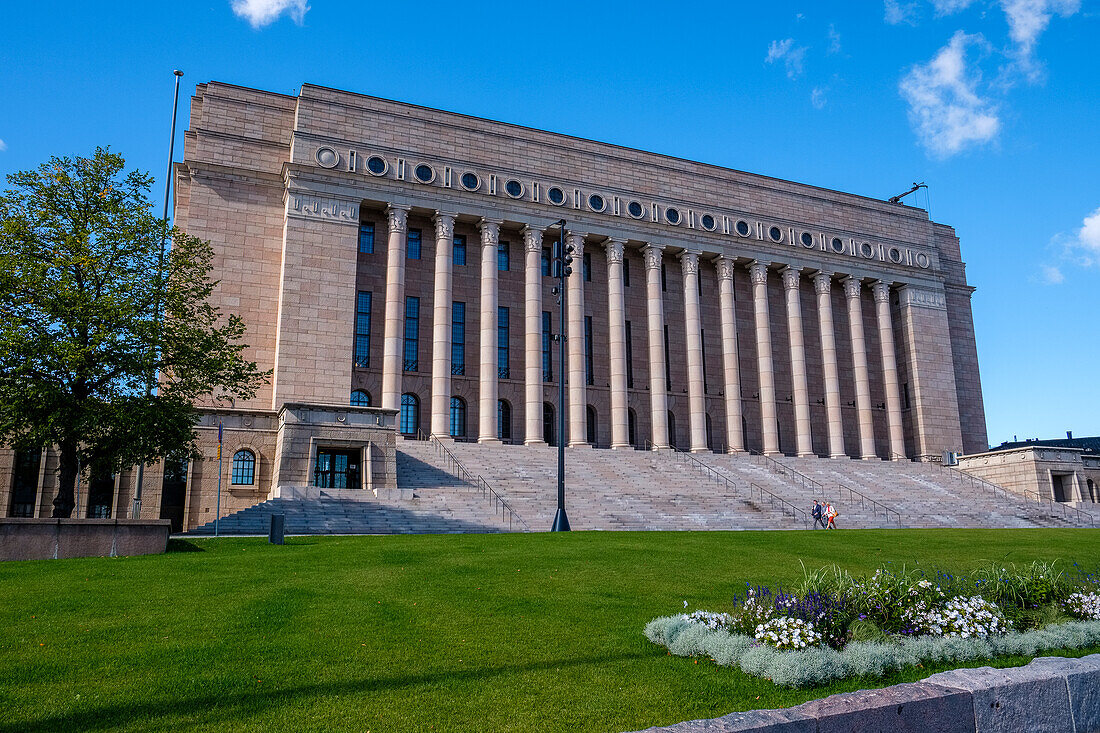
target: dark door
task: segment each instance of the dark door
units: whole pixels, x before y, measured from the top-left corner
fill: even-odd
[[[186,459],[165,459],[161,501],[160,518],[171,520],[171,532],[181,532],[183,523],[188,464]]]
[[[8,517],[33,517],[37,493],[41,454],[41,450],[36,448],[28,450],[21,450],[16,453],[12,481],[11,503]]]
[[[321,488],[343,489],[347,488],[356,489],[361,488],[360,479],[360,450],[341,450],[319,449],[317,455],[314,477],[314,486]]]
[[[111,511],[113,502],[115,482],[114,475],[109,471],[95,470],[89,484],[89,491],[86,518],[111,518]]]
[[[552,446],[556,446],[555,435],[555,431],[554,408],[548,403],[544,403],[543,416],[543,422],[544,438],[548,445]]]

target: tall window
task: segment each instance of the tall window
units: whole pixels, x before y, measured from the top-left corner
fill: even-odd
[[[671,392],[672,388],[671,374],[670,357],[669,334],[668,326],[667,323],[664,327],[664,346],[665,360],[666,382],[666,390]]]
[[[584,316],[584,337],[585,359],[586,385],[594,385],[593,355],[592,330],[592,316]]]
[[[35,504],[37,500],[39,477],[41,461],[41,449],[37,448],[16,451],[14,458],[14,465],[12,475],[12,491],[8,517],[33,517]]]
[[[591,253],[584,253],[582,258],[583,276],[584,281],[589,282],[592,280],[591,269]]]
[[[411,259],[421,260],[421,229],[409,229],[407,232],[407,257]]]
[[[667,415],[668,435],[670,446],[675,448],[677,444],[676,431],[676,425],[675,416],[671,410],[666,413]]]
[[[357,389],[352,391],[350,398],[350,406],[370,407],[371,403],[371,398],[369,392],[361,389]]]
[[[627,384],[628,388],[634,388],[634,379],[632,359],[632,338],[631,321],[625,321],[625,338],[626,360],[626,368]]]
[[[598,428],[598,422],[597,413],[595,407],[590,404],[586,406],[586,442],[593,446],[597,446]]]
[[[465,375],[465,303],[455,301],[452,305],[452,332],[451,355],[451,373],[458,376]]]
[[[547,277],[551,275],[551,256],[549,247],[543,247],[541,257],[541,268],[542,276]]]
[[[506,400],[498,400],[498,438],[503,441],[509,441],[512,439],[511,408],[510,403]]]
[[[467,241],[465,235],[455,235],[453,241],[453,264],[456,266],[465,266],[467,263],[466,253],[467,255]]]
[[[708,393],[708,384],[706,364],[706,348],[705,329],[700,329],[701,351],[701,356],[704,387],[704,394]]]
[[[465,437],[467,430],[467,413],[465,401],[461,398],[453,395],[450,401],[450,436],[458,438]]]
[[[498,248],[497,252],[498,256],[497,261],[499,271],[509,271],[510,267],[510,243],[506,241],[500,241],[498,244]]]
[[[629,261],[624,254],[622,266],[623,277],[623,281],[624,287],[630,287],[630,272]]]
[[[374,241],[375,231],[373,223],[361,223],[359,228],[358,251],[361,253],[370,254],[374,254]]]
[[[638,444],[637,437],[637,416],[635,410],[632,408],[628,408],[628,441],[632,446],[636,446]]]
[[[498,307],[498,377],[504,379],[509,378],[509,307]]]
[[[355,366],[359,368],[370,368],[370,346],[371,324],[372,292],[359,291],[357,295],[356,324],[354,351]]]
[[[409,393],[402,394],[400,413],[400,432],[405,435],[415,435],[419,428],[419,399],[415,394]]]
[[[667,283],[666,266],[662,261],[661,268],[661,288],[663,292],[667,290]]]
[[[232,460],[231,485],[253,485],[254,481],[255,465],[255,455],[249,450],[242,449],[235,453]]]
[[[406,301],[404,347],[404,360],[403,371],[418,372],[418,348],[419,326],[419,297],[407,296]]]
[[[542,316],[542,360],[543,382],[553,382],[552,355],[552,316],[551,312],[543,311]]]

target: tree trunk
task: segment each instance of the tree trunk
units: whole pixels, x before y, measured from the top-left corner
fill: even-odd
[[[79,467],[76,444],[72,442],[62,442],[59,447],[58,493],[53,502],[52,518],[70,518],[75,507],[74,492]]]

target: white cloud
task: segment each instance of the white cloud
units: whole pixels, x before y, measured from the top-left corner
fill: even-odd
[[[967,8],[972,4],[974,0],[932,0],[936,16],[940,17],[957,13]]]
[[[1015,45],[1014,52],[1015,60],[1020,70],[1033,82],[1040,75],[1041,70],[1033,59],[1033,52],[1039,37],[1046,29],[1055,12],[1066,18],[1076,13],[1080,7],[1080,0],[1000,0],[1000,4],[1005,14],[1009,29],[1009,36]]]
[[[1041,265],[1040,268],[1042,283],[1048,285],[1054,285],[1061,284],[1065,278],[1059,267],[1051,265]]]
[[[773,63],[780,60],[784,62],[788,78],[794,79],[801,75],[806,52],[809,48],[801,46],[796,46],[793,37],[780,41],[773,40],[769,45],[768,53],[765,59],[766,63]]]
[[[0,140],[0,152],[6,151],[7,149],[7,145],[1,138]]]
[[[917,2],[910,2],[904,3],[897,0],[884,0],[884,18],[886,23],[892,25],[898,25],[904,23],[911,25],[915,25],[916,20]]]
[[[823,109],[827,103],[826,89],[821,87],[816,87],[812,90],[811,99],[812,106],[816,109]]]
[[[982,35],[957,31],[947,45],[939,50],[930,62],[913,66],[899,84],[900,92],[909,105],[909,116],[921,142],[934,156],[944,158],[953,155],[969,147],[989,142],[996,137],[1000,129],[1000,121],[996,107],[991,101],[980,96],[976,90],[981,77],[980,69],[968,67],[967,50],[975,46],[980,52],[988,50],[988,44]]]
[[[253,28],[260,28],[273,22],[286,12],[296,23],[301,24],[306,13],[310,8],[306,0],[231,0],[231,6],[234,13],[238,16],[248,21]]]
[[[830,23],[828,31],[829,46],[827,50],[827,54],[835,54],[841,52],[841,36],[836,30],[834,25]]]

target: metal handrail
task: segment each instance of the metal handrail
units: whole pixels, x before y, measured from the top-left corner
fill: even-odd
[[[726,490],[736,494],[740,493],[736,485],[725,475],[700,460],[685,450],[673,448],[662,449],[645,440],[644,444],[646,449],[659,453],[666,449],[675,457],[688,460],[692,466],[707,473],[719,486],[723,486]],[[762,487],[750,481],[749,486],[749,500],[753,500],[752,493],[754,489],[760,494],[761,501],[766,495],[773,504],[779,503],[785,513],[789,512],[796,520],[801,519],[805,527],[809,528],[811,522],[805,511]]]
[[[1067,518],[1071,517],[1067,511],[1072,509],[1075,513],[1078,522],[1087,521],[1089,525],[1093,527],[1097,526],[1095,517],[1091,513],[1083,511],[1075,506],[1070,506],[1062,502],[1057,502],[1049,497],[1041,495],[1038,491],[1025,490],[1022,495],[1028,499],[1034,497],[1036,503],[1042,504],[1045,501],[1049,506],[1049,510],[1053,515],[1055,505],[1061,509],[1063,517]]]
[[[808,484],[812,495],[816,491],[824,494],[824,488],[822,484],[791,467],[761,452],[749,449],[750,455],[756,456],[762,458],[767,466],[774,472],[784,475],[789,475],[797,479],[801,484],[803,490],[805,491]]]
[[[861,509],[865,509],[868,501],[872,506],[876,515],[878,510],[882,510],[887,521],[891,520],[891,512],[894,516],[894,519],[897,523],[899,528],[902,527],[902,518],[900,513],[896,510],[889,507],[857,490],[838,482],[838,490],[842,490],[848,492],[848,498],[849,504],[854,504],[853,495],[859,497]]]
[[[450,449],[445,446],[435,435],[428,436],[428,441],[436,447],[437,453],[443,457],[449,470],[462,480],[474,486],[489,497],[489,504],[500,504],[502,521],[506,520],[511,531],[513,519],[523,526],[525,531],[530,531],[529,525],[500,493],[495,490],[480,474],[475,475],[462,464]]]

